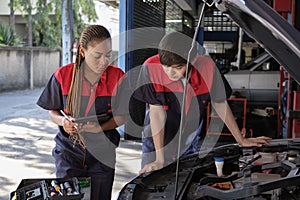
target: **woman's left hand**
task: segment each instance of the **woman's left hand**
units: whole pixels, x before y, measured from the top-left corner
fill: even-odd
[[[239,144],[245,147],[257,146],[260,147],[263,145],[265,145],[269,146],[270,145],[268,141],[272,139],[272,138],[264,136],[259,136],[261,137],[249,138],[243,138],[242,142]]]
[[[88,132],[91,133],[98,133],[103,131],[99,123],[95,122],[88,122],[85,124],[80,124],[78,128],[78,133]]]

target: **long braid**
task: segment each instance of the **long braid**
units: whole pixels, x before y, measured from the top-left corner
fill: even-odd
[[[93,41],[102,41],[107,39],[111,39],[111,38],[110,34],[106,28],[100,25],[91,25],[84,29],[83,31],[80,38],[79,43],[77,50],[76,60],[75,60],[70,88],[67,100],[67,104],[66,106],[68,113],[69,114],[75,118],[80,116],[81,93],[82,87],[82,80],[84,69],[82,63],[83,63],[85,59],[83,55],[81,55],[80,50],[82,48],[86,49],[88,48],[88,44]],[[74,141],[74,144],[78,141],[80,145],[85,149],[85,145],[84,140],[82,136],[78,134],[73,135],[69,137]]]
[[[84,60],[83,56],[79,53],[80,45],[79,43],[77,51],[78,52],[76,56],[76,61],[75,61],[73,70],[72,79],[69,92],[67,103],[67,109],[70,115],[71,115],[74,117],[79,117],[79,112],[80,108],[79,108],[81,100],[80,96],[81,92],[81,87],[82,73],[84,73],[80,71],[82,71],[81,65]]]

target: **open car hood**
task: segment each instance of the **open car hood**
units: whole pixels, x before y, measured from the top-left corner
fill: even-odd
[[[236,23],[251,37],[258,43],[283,66],[298,83],[300,83],[300,32],[291,25],[281,16],[262,0],[222,0],[215,3],[216,7]]]

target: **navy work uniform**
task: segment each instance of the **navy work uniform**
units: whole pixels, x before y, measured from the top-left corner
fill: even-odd
[[[58,132],[54,140],[56,144],[52,152],[53,157],[55,158],[56,174],[56,178],[81,177],[91,177],[91,199],[111,199],[111,194],[114,177],[115,157],[116,157],[115,148],[119,145],[120,135],[116,129],[110,130],[103,133],[83,133],[86,149],[77,143],[74,144],[72,139],[70,139],[68,133],[65,132],[62,126],[58,126]],[[111,115],[112,111],[112,98],[117,93],[115,88],[125,73],[120,69],[110,64],[96,83],[92,84],[83,77],[82,80],[81,104],[80,109],[80,116],[87,116],[106,113]],[[57,69],[50,79],[37,102],[39,106],[47,110],[64,110],[67,114],[66,104],[71,82],[74,64],[72,63]]]
[[[163,69],[159,59],[159,55],[155,55],[147,59],[141,69],[137,89],[134,93],[134,98],[147,104],[144,128],[142,134],[142,152],[142,168],[147,164],[155,161],[155,150],[150,125],[149,108],[149,104],[154,105],[159,105],[163,106],[167,116],[164,128],[165,129],[164,140],[164,146],[165,164],[172,162],[176,159],[177,155],[178,141],[178,136],[181,117],[181,106],[183,98],[183,91],[184,89],[182,80],[174,81],[170,80]],[[204,112],[208,102],[213,99],[216,102],[223,102],[227,99],[225,90],[223,80],[218,72],[214,62],[209,58],[205,56],[197,56],[189,74],[189,81],[187,85],[185,115],[184,130],[182,136],[182,140],[180,149],[181,155],[191,154],[197,152],[199,149],[198,145],[199,135],[201,131],[201,127],[204,117]]]

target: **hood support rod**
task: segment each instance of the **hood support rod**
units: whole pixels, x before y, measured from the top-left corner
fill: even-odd
[[[197,27],[196,27],[192,42],[191,47],[188,53],[187,60],[187,64],[185,76],[185,80],[183,96],[181,111],[180,127],[179,131],[178,146],[177,150],[176,169],[175,188],[174,196],[175,194],[174,200],[176,200],[180,197],[177,197],[181,194],[177,194],[179,177],[179,161],[181,150],[180,151],[181,143],[181,138],[183,133],[183,129],[185,118],[185,113],[186,99],[186,95],[187,87],[189,80],[188,71],[189,73],[190,60],[190,56],[191,52],[194,47],[199,30],[199,29],[202,19],[205,6],[205,3],[203,3],[199,16]]]

